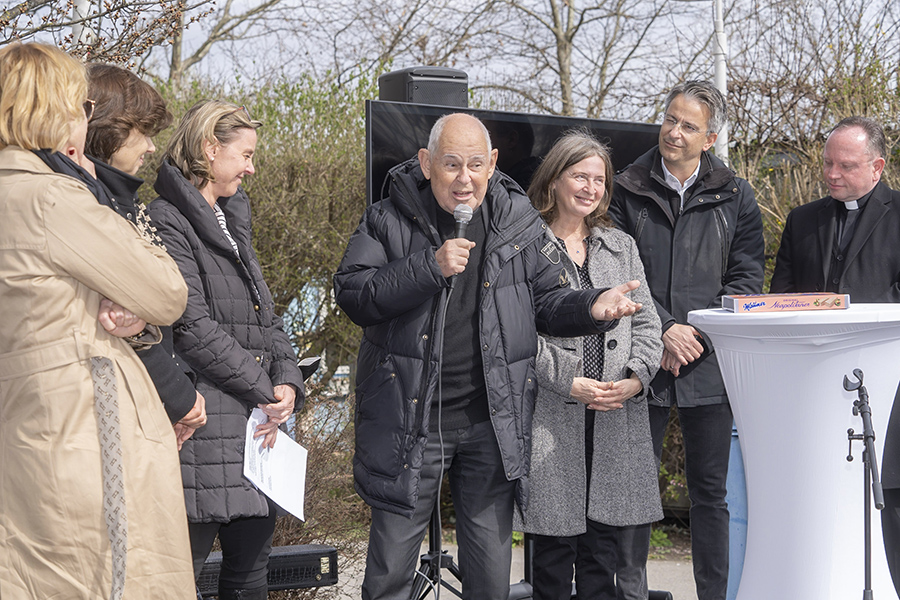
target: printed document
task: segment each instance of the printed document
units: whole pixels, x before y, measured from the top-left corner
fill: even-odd
[[[304,520],[305,483],[308,452],[285,433],[279,429],[274,447],[266,449],[262,448],[263,437],[253,438],[257,426],[267,421],[267,417],[260,408],[255,408],[252,412],[247,424],[244,453],[244,475],[261,491],[278,505],[300,519]]]

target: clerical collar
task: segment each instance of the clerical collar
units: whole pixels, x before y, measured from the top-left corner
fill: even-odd
[[[854,210],[863,209],[874,192],[874,188],[866,194],[860,198],[856,200],[846,201],[842,202],[845,209],[849,211]]]

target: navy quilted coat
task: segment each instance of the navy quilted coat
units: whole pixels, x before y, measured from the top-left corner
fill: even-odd
[[[186,441],[180,454],[188,518],[192,522],[226,522],[238,518],[268,515],[266,498],[243,477],[243,445],[248,415],[257,404],[274,402],[274,385],[292,384],[298,389],[297,406],[303,405],[304,389],[295,354],[282,325],[282,318],[274,313],[274,304],[251,243],[250,202],[241,188],[235,196],[218,199],[242,258],[238,259],[207,202],[178,169],[164,161],[154,187],[160,196],[149,205],[149,212],[159,234],[184,276],[190,295],[185,313],[174,325],[175,350],[197,374],[197,390],[206,397],[207,424]]]
[[[364,331],[357,362],[355,483],[357,491],[370,506],[411,516],[417,500],[420,469],[429,430],[430,407],[437,387],[437,355],[444,327],[439,310],[450,284],[442,275],[434,255],[441,244],[439,234],[428,218],[424,202],[436,202],[415,158],[392,169],[389,197],[369,207],[352,237],[334,280],[337,303]],[[608,329],[611,324],[592,320],[589,309],[599,291],[570,291],[558,254],[542,255],[541,249],[550,242],[546,226],[515,182],[497,171],[489,182],[486,200],[490,216],[481,271],[479,330],[490,415],[508,480],[517,480],[519,505],[526,503],[532,420],[536,390],[534,367],[537,348],[537,329],[559,336],[582,335]]]

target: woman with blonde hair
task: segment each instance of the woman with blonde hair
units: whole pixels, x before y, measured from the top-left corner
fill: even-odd
[[[639,280],[642,285],[631,293],[643,308],[606,333],[578,338],[540,338],[536,367],[539,388],[533,421],[530,496],[523,531],[534,534],[533,584],[535,600],[568,600],[572,593],[573,569],[578,599],[617,600],[617,583],[643,574],[619,570],[618,532],[623,528],[655,521],[662,517],[648,415],[647,392],[662,355],[661,327],[633,238],[614,228],[607,214],[612,191],[613,172],[609,149],[585,131],[568,132],[554,145],[535,173],[527,193],[555,236],[557,253],[566,268],[572,288],[608,288],[621,281]],[[646,578],[642,584],[646,599]]]
[[[250,410],[259,406],[269,419],[255,433],[267,447],[274,444],[277,429],[303,401],[304,387],[296,356],[274,305],[251,240],[250,203],[241,185],[243,178],[254,173],[253,159],[260,122],[252,120],[245,108],[221,101],[202,101],[187,111],[171,138],[154,186],[160,196],[149,205],[150,215],[162,239],[184,275],[189,291],[187,308],[175,327],[175,349],[197,375],[197,390],[206,398],[207,424],[185,442],[180,454],[195,573],[199,573],[217,535],[224,555],[219,577],[219,600],[261,600],[267,597],[267,565],[275,523],[275,506],[242,475],[244,439]]]
[[[103,191],[82,165],[87,123],[93,110],[83,65],[53,46],[14,43],[0,49],[0,305],[4,308],[0,321],[0,593],[5,600],[41,598],[193,598],[186,519],[176,482],[178,463],[175,437],[153,385],[124,336],[138,335],[137,343],[154,343],[153,326],[141,334],[146,323],[169,324],[183,312],[187,290],[176,265],[163,250],[145,241],[131,225],[97,202]],[[120,311],[100,310],[115,302],[133,315],[125,319]]]

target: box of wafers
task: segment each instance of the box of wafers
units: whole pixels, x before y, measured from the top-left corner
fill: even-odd
[[[722,297],[722,308],[737,313],[825,310],[836,310],[849,308],[850,302],[849,294],[822,293],[803,293],[799,294],[769,294],[747,295],[727,295]]]

